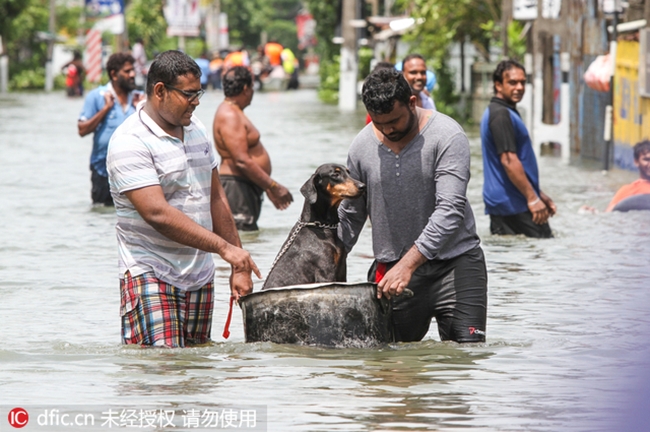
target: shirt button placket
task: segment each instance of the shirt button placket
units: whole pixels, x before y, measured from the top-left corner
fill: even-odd
[[[399,155],[396,155],[396,165],[395,163],[396,169],[396,177],[400,177],[400,168],[399,159],[400,159]]]

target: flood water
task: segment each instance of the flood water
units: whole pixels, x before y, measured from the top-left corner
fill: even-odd
[[[604,176],[597,163],[566,166],[556,157],[540,157],[542,188],[556,201],[560,213],[550,221],[557,238],[549,240],[491,236],[481,197],[482,169],[479,138],[471,131],[472,171],[469,193],[490,272],[487,343],[468,345],[440,342],[434,322],[423,342],[391,345],[380,349],[327,349],[244,342],[241,312],[236,308],[229,340],[221,336],[227,312],[227,267],[217,259],[218,268],[212,346],[173,350],[125,347],[120,344],[119,298],[114,210],[91,208],[89,160],[92,139],[78,137],[75,123],[84,101],[65,98],[62,93],[0,95],[0,241],[0,430],[5,430],[8,411],[17,406],[30,411],[30,423],[22,430],[60,430],[36,427],[36,408],[103,412],[109,408],[200,410],[228,407],[258,412],[257,430],[280,431],[555,431],[634,430],[633,423],[648,424],[648,410],[634,404],[648,386],[650,273],[650,212],[580,214],[577,209],[585,203],[603,210],[618,186],[636,179],[636,173],[615,170]],[[299,189],[318,165],[328,162],[345,163],[348,145],[364,123],[364,113],[340,114],[336,107],[320,104],[314,91],[257,94],[246,112],[260,131],[273,163],[273,178],[290,188],[297,202],[282,213],[265,200],[258,233],[242,233],[242,241],[265,274],[303,207]],[[372,259],[369,227],[348,259],[348,281],[363,281]],[[222,93],[206,93],[196,113],[209,129]],[[147,430],[209,430],[188,425]],[[88,430],[73,425],[62,430]]]

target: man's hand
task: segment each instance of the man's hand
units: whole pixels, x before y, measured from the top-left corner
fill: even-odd
[[[378,285],[377,293],[377,297],[380,298],[383,296],[389,299],[393,296],[400,296],[404,290],[408,285],[412,276],[413,272],[400,261],[392,268],[388,271]]]
[[[244,272],[236,272],[233,270],[230,277],[230,282],[231,294],[237,302],[240,297],[247,295],[251,293],[253,289],[253,284],[252,279],[250,273]]]
[[[555,215],[557,211],[557,208],[551,198],[541,191],[540,192],[540,197],[547,207],[548,212],[551,217]]]
[[[250,272],[254,272],[259,279],[261,279],[261,274],[257,266],[247,251],[241,248],[228,244],[228,246],[221,256],[224,260],[231,264],[232,268],[230,279],[231,294],[237,300],[242,296],[249,294],[253,288],[253,284]]]
[[[247,251],[231,244],[228,245],[220,255],[223,259],[231,265],[233,269],[233,273],[246,273],[250,276],[251,272],[255,273],[257,277],[261,279],[261,274],[257,266]]]
[[[274,182],[272,186],[266,190],[266,194],[277,209],[282,210],[287,209],[292,201],[293,203],[293,198],[291,194],[287,188],[281,185]]]
[[[549,215],[546,204],[542,200],[541,198],[537,198],[532,201],[527,202],[528,208],[532,214],[532,219],[535,224],[541,225],[547,222]]]
[[[108,91],[104,93],[105,105],[105,110],[110,111],[114,105],[115,101],[115,96],[112,92]]]
[[[383,296],[389,299],[394,295],[399,296],[407,287],[415,270],[427,260],[425,256],[414,245],[397,263],[397,264],[388,271],[378,285],[377,296],[379,299]]]

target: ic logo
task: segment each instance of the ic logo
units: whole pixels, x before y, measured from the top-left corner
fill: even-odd
[[[15,428],[21,428],[27,425],[29,418],[28,412],[22,408],[16,407],[9,412],[8,417],[8,421],[11,426]]]

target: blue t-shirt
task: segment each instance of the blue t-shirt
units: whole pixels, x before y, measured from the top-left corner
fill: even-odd
[[[112,109],[106,115],[95,130],[93,137],[93,148],[91,153],[90,166],[101,176],[108,177],[108,173],[106,167],[107,150],[110,139],[117,127],[121,125],[127,117],[136,112],[132,102],[134,93],[133,91],[128,94],[128,99],[126,111],[116,98]],[[100,111],[105,105],[104,94],[108,91],[114,91],[110,82],[93,90],[87,95],[79,120],[84,121],[88,120]]]
[[[198,58],[196,59],[195,60],[196,64],[198,65],[201,71],[201,75],[200,80],[201,85],[204,86],[208,84],[208,80],[210,73],[210,62],[208,59],[202,58]]]
[[[483,196],[486,214],[505,216],[528,212],[527,199],[510,180],[500,160],[500,155],[505,152],[514,152],[521,162],[527,177],[535,191],[539,196],[539,176],[537,163],[529,134],[517,110],[502,99],[493,97],[483,115],[480,128],[483,156],[484,175]]]

